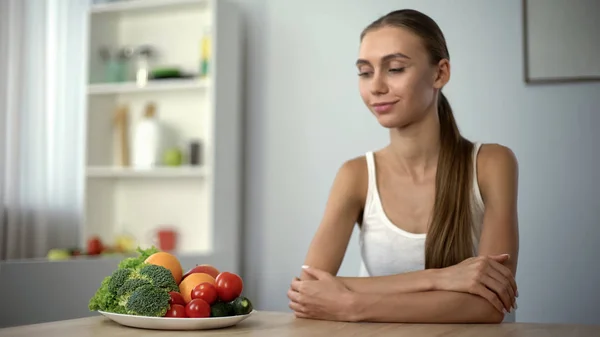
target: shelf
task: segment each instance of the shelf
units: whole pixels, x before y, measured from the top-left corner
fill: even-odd
[[[91,6],[90,11],[93,14],[110,13],[130,11],[149,10],[160,10],[165,8],[163,7],[171,7],[178,6],[206,4],[209,0],[124,0],[120,1],[115,1],[95,4]]]
[[[159,80],[149,81],[147,85],[143,86],[139,86],[134,82],[112,83],[108,83],[90,84],[88,87],[88,95],[106,95],[126,93],[138,93],[162,91],[176,91],[189,90],[206,89],[208,86],[208,81],[205,79],[174,79],[172,80]]]
[[[126,167],[111,167],[93,166],[87,168],[87,177],[90,178],[201,178],[206,176],[206,170],[201,167],[192,167],[188,166],[174,167],[160,167],[149,169],[138,169]]]
[[[87,54],[87,87],[83,98],[86,111],[84,130],[86,159],[84,166],[80,243],[84,248],[88,237],[96,234],[108,243],[119,233],[129,233],[143,246],[151,243],[151,231],[161,226],[172,226],[178,229],[180,254],[202,254],[231,270],[239,270],[239,233],[241,226],[241,211],[242,161],[243,142],[239,131],[243,126],[242,110],[243,39],[242,14],[235,0],[103,0],[90,5],[87,11],[86,48],[80,51]],[[121,165],[121,152],[124,147],[124,139],[134,140],[136,126],[144,116],[144,112],[149,103],[155,104],[164,133],[164,149],[180,148],[185,159],[192,140],[200,141],[199,161],[202,165],[193,167],[187,159],[178,167],[169,166],[141,169]],[[110,48],[113,58],[121,47],[151,45],[158,50],[149,67],[154,68],[176,67],[190,77],[175,79],[155,79],[140,87],[135,80],[136,60],[126,66],[125,82],[110,82],[106,59],[100,51],[101,46]],[[209,34],[210,39],[209,77],[199,77],[203,40]],[[123,134],[114,122],[118,107],[127,107],[127,133]],[[228,245],[227,254],[222,254],[212,248]]]

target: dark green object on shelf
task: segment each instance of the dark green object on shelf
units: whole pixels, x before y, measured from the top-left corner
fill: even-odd
[[[182,78],[184,77],[179,69],[175,68],[158,68],[152,70],[150,75],[152,79],[165,79],[178,78]]]

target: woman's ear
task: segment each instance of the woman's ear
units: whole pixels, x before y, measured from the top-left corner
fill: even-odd
[[[439,89],[443,88],[449,81],[450,77],[450,64],[448,60],[447,59],[444,59],[440,60],[436,68],[434,83],[434,88]]]

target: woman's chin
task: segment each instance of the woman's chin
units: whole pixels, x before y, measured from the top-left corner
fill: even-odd
[[[379,123],[382,127],[390,129],[395,128],[399,128],[408,123],[404,122],[406,121],[400,120],[397,118],[399,117],[389,114],[391,115],[382,115],[376,116]]]

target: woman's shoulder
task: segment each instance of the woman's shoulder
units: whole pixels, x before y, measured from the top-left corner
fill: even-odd
[[[516,156],[512,149],[507,146],[501,144],[495,143],[481,143],[479,151],[477,158],[477,165],[486,171],[493,170],[499,166],[514,166],[518,164]]]
[[[512,149],[507,146],[495,143],[482,143],[477,156],[477,175],[482,193],[488,192],[492,189],[501,188],[502,185],[507,184],[516,183],[518,178],[518,161],[516,156]]]
[[[367,155],[362,155],[351,158],[347,160],[342,163],[338,170],[338,175],[341,175],[349,179],[356,180],[356,179],[367,178],[368,172]]]
[[[347,193],[361,200],[363,199],[368,188],[368,172],[367,155],[361,155],[349,159],[343,162],[339,168],[335,179],[344,185]]]

